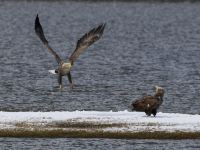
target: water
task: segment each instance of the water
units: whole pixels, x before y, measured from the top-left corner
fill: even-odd
[[[13,138],[3,138],[5,139],[0,138],[0,145],[1,149],[6,150],[16,150],[20,148],[20,150],[24,150],[31,149],[35,150],[44,149],[52,150],[57,149],[72,149],[81,150],[83,149],[92,150],[96,149],[101,150],[109,149],[122,150],[131,150],[138,149],[147,150],[145,149],[152,150],[158,150],[169,149],[173,150],[177,149],[188,150],[200,149],[200,147],[199,140],[185,140],[181,141],[171,140],[161,140],[163,141],[157,140],[129,140],[107,139],[69,139],[65,138],[51,139],[39,139],[35,138],[31,139],[25,139],[21,138],[17,139]]]
[[[154,85],[159,85],[165,88],[166,92],[163,105],[159,111],[166,112],[187,113],[200,114],[199,104],[200,88],[200,46],[199,42],[200,38],[200,3],[178,3],[125,3],[121,2],[115,3],[97,3],[65,2],[0,2],[0,9],[1,26],[0,47],[0,68],[1,72],[0,79],[0,110],[7,111],[55,111],[66,110],[70,111],[79,110],[93,110],[106,111],[111,110],[115,111],[128,109],[132,101],[143,96],[145,94],[152,94]],[[37,13],[38,13],[46,35],[51,45],[55,50],[63,59],[67,59],[73,51],[76,45],[76,41],[85,33],[102,22],[106,22],[107,24],[103,37],[82,54],[75,64],[71,73],[75,84],[75,89],[71,90],[66,76],[64,80],[65,89],[61,92],[58,88],[57,77],[48,73],[48,69],[54,69],[57,65],[55,60],[39,40],[34,31],[34,20]]]
[[[60,111],[91,110],[106,111],[111,110],[116,111],[130,109],[130,105],[132,101],[146,94],[152,94],[154,85],[161,85],[166,91],[163,104],[159,111],[166,112],[181,113],[200,114],[200,105],[199,101],[200,91],[200,24],[200,3],[152,3],[100,2],[102,3],[90,2],[85,3],[79,2],[70,2],[66,1],[56,2],[41,1],[37,2],[6,2],[0,1],[0,25],[1,29],[0,38],[0,111]],[[199,148],[199,142],[191,140],[185,141],[124,140],[88,139],[11,139],[1,138],[1,145],[5,148],[10,145],[9,149],[30,148],[40,149],[33,145],[38,145],[47,149],[53,149],[60,146],[72,148],[77,148],[92,147],[89,149],[99,148],[99,146],[106,147],[111,149],[148,148],[152,143],[158,149],[164,149],[166,144],[170,147],[176,149],[180,148],[185,149]],[[99,24],[106,22],[107,24],[103,37],[93,45],[87,49],[85,53],[80,56],[71,73],[76,86],[73,90],[69,88],[69,84],[66,77],[64,81],[65,90],[61,91],[58,88],[57,77],[48,73],[48,69],[54,69],[57,65],[55,60],[44,47],[35,34],[34,29],[34,20],[38,12],[47,38],[54,49],[63,59],[67,59],[73,51],[76,45],[76,42],[83,34]]]

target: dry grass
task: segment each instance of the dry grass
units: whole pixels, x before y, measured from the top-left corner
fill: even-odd
[[[14,129],[12,130],[0,130],[0,136],[3,137],[32,137],[45,138],[43,137],[50,138],[57,138],[61,137],[76,138],[107,138],[126,139],[200,139],[200,132],[157,132],[159,131],[153,132],[107,132],[94,130],[94,131],[88,130],[90,131],[84,130],[65,130],[61,129],[51,130],[44,130],[34,129],[30,130],[18,129]]]
[[[148,131],[132,132],[124,131],[126,132],[116,132],[106,131],[103,129],[110,128],[114,128],[112,127],[120,128],[126,127],[124,128],[128,128],[129,125],[133,126],[130,124],[124,124],[102,123],[102,124],[91,122],[72,122],[74,121],[66,122],[62,122],[58,121],[60,122],[53,122],[49,123],[45,122],[40,124],[36,124],[29,122],[23,122],[15,124],[16,128],[14,129],[1,129],[0,132],[0,137],[24,137],[53,138],[65,137],[74,138],[108,138],[129,139],[200,139],[200,132],[180,132],[178,131],[172,132],[156,131],[152,132]],[[155,126],[158,124],[151,124],[151,123],[146,126]]]
[[[15,126],[21,128],[62,128],[60,129],[66,128],[64,129],[68,128],[72,128],[85,129],[101,129],[105,128],[118,127],[118,128],[127,126],[126,124],[108,123],[103,123],[99,124],[101,123],[89,122],[62,122],[58,121],[60,122],[54,122],[42,124],[36,123],[38,124],[24,122],[16,123]]]

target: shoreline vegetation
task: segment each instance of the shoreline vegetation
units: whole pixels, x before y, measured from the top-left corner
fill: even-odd
[[[108,131],[104,130],[104,129],[109,128],[120,128],[127,127],[127,124],[122,124],[112,123],[114,124],[106,123],[101,124],[89,122],[82,122],[76,123],[78,122],[70,122],[56,122],[44,125],[42,124],[34,124],[24,122],[15,124],[16,128],[4,129],[0,129],[0,137],[7,137],[28,138],[101,138],[122,139],[200,139],[200,131],[196,132],[175,131],[171,132],[167,131],[147,131],[149,130],[136,132],[122,131],[116,131],[118,130]],[[157,124],[148,124],[148,126],[154,126]],[[136,126],[140,126],[139,124]]]
[[[171,132],[160,131],[150,132],[146,131],[142,132],[115,132],[105,131],[77,130],[69,130],[61,129],[49,130],[47,129],[43,130],[35,128],[33,128],[29,130],[25,129],[6,129],[0,130],[0,137],[5,137],[24,138],[101,138],[120,139],[176,139],[200,139],[200,132],[179,132],[181,131]]]
[[[171,113],[163,113],[159,112],[156,117],[151,116],[149,117],[141,112],[130,112],[126,111],[112,112],[89,111],[57,112],[0,112],[0,137],[17,137],[58,138],[64,137],[73,138],[105,138],[128,139],[194,139],[200,139],[200,115],[183,114]]]

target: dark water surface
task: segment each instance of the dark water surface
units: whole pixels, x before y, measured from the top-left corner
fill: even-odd
[[[20,139],[12,138],[0,138],[0,145],[1,149],[6,150],[14,150],[21,149],[19,150],[35,149],[33,150],[46,149],[50,150],[59,149],[67,149],[84,150],[82,149],[92,150],[96,149],[101,150],[111,149],[118,150],[132,150],[136,149],[145,150],[161,150],[168,149],[173,150],[177,149],[182,150],[189,150],[200,149],[200,144],[199,140],[184,140],[180,141],[172,140],[129,140],[107,139],[69,139],[65,138],[51,139],[39,139],[35,138],[29,139],[18,138]]]
[[[165,88],[166,92],[163,105],[159,111],[168,112],[200,114],[199,104],[200,89],[200,3],[127,3],[123,2],[113,3],[108,3],[104,2],[100,3],[63,2],[43,2],[0,2],[0,25],[1,29],[0,40],[0,72],[0,110],[5,111],[58,111],[93,110],[106,111],[111,110],[115,111],[128,109],[133,100],[147,94],[152,94],[154,85],[159,85]],[[77,41],[85,32],[105,21],[107,24],[103,37],[84,52],[75,64],[71,73],[75,84],[75,89],[71,90],[66,76],[64,80],[65,89],[61,92],[58,88],[57,77],[48,72],[49,69],[54,69],[57,65],[55,60],[39,40],[34,31],[34,19],[38,12],[46,35],[51,45],[63,59],[67,59],[74,49]]]
[[[163,104],[159,111],[166,112],[200,114],[200,103],[199,103],[200,91],[200,3],[142,3],[104,2],[100,3],[90,2],[85,3],[64,1],[60,2],[4,2],[0,1],[0,29],[1,27],[0,39],[0,111],[56,111],[92,110],[105,111],[111,110],[115,111],[128,109],[133,100],[147,94],[153,94],[153,86],[159,85],[165,88],[166,92]],[[7,139],[1,138],[0,143],[1,147],[11,149],[21,149],[34,148],[34,145],[38,145],[47,149],[63,148],[91,149],[103,147],[103,149],[127,149],[140,148],[145,149],[152,145],[152,149],[164,149],[167,145],[173,149],[200,149],[199,141],[188,140],[180,141],[128,140],[84,139]],[[54,69],[57,65],[55,60],[48,52],[36,36],[34,30],[34,19],[38,12],[46,35],[51,45],[62,58],[67,59],[74,49],[77,41],[83,34],[102,22],[106,22],[107,24],[103,37],[97,42],[86,50],[81,56],[75,64],[71,73],[76,86],[73,90],[69,88],[67,78],[63,79],[65,87],[63,91],[58,90],[57,77],[48,73],[48,69]]]

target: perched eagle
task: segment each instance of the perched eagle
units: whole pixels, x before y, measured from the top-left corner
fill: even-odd
[[[37,14],[35,21],[35,31],[37,35],[45,46],[49,51],[55,58],[58,64],[58,65],[57,69],[53,70],[50,71],[50,72],[58,75],[58,79],[59,87],[62,88],[62,77],[67,75],[70,83],[71,87],[73,86],[71,74],[70,72],[72,67],[74,64],[74,63],[81,53],[88,47],[98,40],[99,40],[102,35],[106,24],[102,24],[95,28],[94,28],[80,38],[77,42],[76,48],[69,58],[70,59],[66,62],[62,59],[59,56],[50,46],[47,40],[44,35],[42,26],[41,26],[38,15]]]
[[[157,113],[157,110],[163,102],[163,97],[165,92],[164,89],[158,86],[155,86],[155,92],[154,96],[146,96],[141,99],[137,100],[132,103],[133,108],[132,110],[138,111],[145,112],[147,116],[151,116],[152,113],[154,116],[155,117]]]

